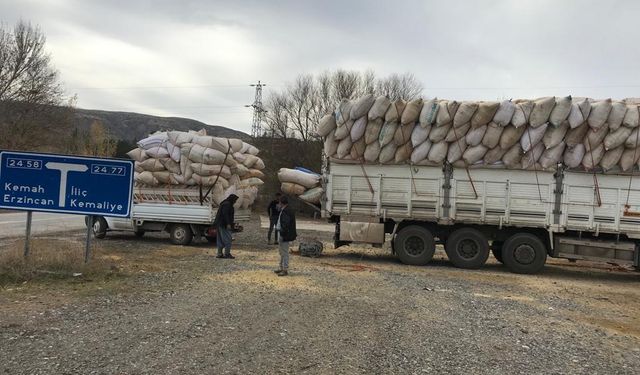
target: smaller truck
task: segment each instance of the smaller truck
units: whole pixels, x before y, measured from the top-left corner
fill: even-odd
[[[92,230],[96,238],[103,239],[110,231],[124,231],[133,232],[138,238],[149,232],[168,232],[172,243],[178,245],[188,245],[195,239],[204,237],[210,242],[215,242],[216,232],[212,226],[217,210],[217,206],[205,188],[197,186],[179,186],[163,185],[158,187],[134,186],[131,214],[130,218],[122,218],[95,216],[93,218]],[[236,222],[249,221],[251,213],[249,209],[236,209],[235,216]],[[243,227],[237,226],[235,231],[241,231]]]

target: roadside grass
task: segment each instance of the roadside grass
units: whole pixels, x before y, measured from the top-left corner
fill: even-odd
[[[49,238],[33,238],[30,244],[30,253],[28,257],[24,257],[24,240],[19,240],[0,247],[0,286],[35,281],[49,281],[75,279],[84,280],[98,278],[102,279],[112,277],[118,274],[118,268],[108,259],[97,255],[100,250],[99,245],[92,245],[92,251],[94,255],[88,264],[84,264],[84,244],[78,241]]]

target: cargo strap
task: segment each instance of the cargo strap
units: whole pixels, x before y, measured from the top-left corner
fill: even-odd
[[[636,142],[635,142],[633,160],[634,162],[631,169],[631,173],[629,177],[629,182],[628,186],[627,195],[624,212],[624,215],[627,216],[629,212],[630,207],[629,203],[631,187],[632,187],[632,181],[634,176],[633,172],[636,165],[637,152],[640,138],[639,136],[636,136]]]
[[[474,199],[478,199],[478,193],[470,173],[468,164],[467,164],[465,160],[465,170],[473,191],[474,195]],[[457,139],[453,142],[455,142],[459,149],[461,153],[461,157],[464,161],[463,156],[464,152],[463,152],[459,142],[461,138],[462,137],[458,138],[455,125],[452,122],[452,129],[454,133],[454,137]]]
[[[598,180],[595,168],[595,165],[593,155],[593,148],[587,134],[587,143],[589,147],[589,154],[591,158],[593,177],[594,182],[595,196],[597,200],[597,207],[601,207],[602,205],[601,197]]]
[[[222,164],[214,182],[208,189],[204,195],[203,197],[202,190],[202,184],[200,184],[200,205],[203,205],[203,202],[208,196],[217,183],[224,167],[227,159],[232,150],[230,142],[228,138],[227,137],[228,149]]]
[[[539,195],[539,199],[542,203],[543,200],[541,192],[538,173],[537,166],[537,159],[535,159],[535,153],[534,146],[532,141],[530,128],[525,130],[528,136],[529,140],[531,155],[530,155],[533,162],[534,172],[534,173],[536,180],[536,184]]]

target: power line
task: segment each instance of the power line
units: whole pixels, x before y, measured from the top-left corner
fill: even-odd
[[[210,88],[245,88],[247,85],[217,85],[211,84],[213,85],[186,85],[164,86],[105,86],[101,87],[97,86],[91,87],[72,87],[66,89],[68,90],[135,90],[158,89],[187,89]],[[281,85],[270,85],[273,86],[283,86]]]

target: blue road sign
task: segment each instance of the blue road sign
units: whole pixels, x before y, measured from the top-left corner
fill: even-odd
[[[133,181],[133,162],[124,160],[6,151],[0,151],[0,208],[24,210],[122,217],[128,217],[130,213]]]

